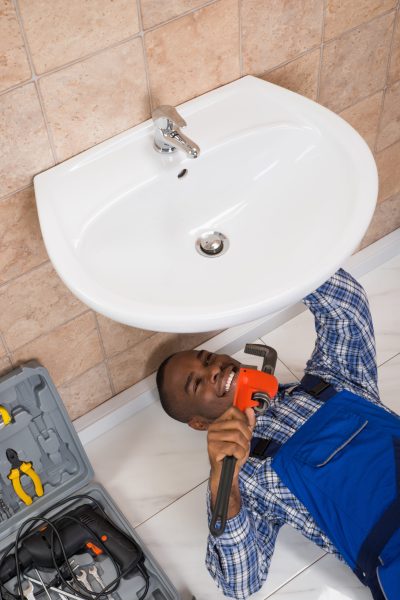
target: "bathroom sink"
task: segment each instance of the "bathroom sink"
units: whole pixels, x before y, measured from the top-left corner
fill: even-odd
[[[149,120],[35,177],[34,183],[41,229],[50,259],[65,284],[88,306],[114,320],[136,327],[158,331],[181,332],[211,331],[247,322],[287,307],[323,283],[355,251],[369,225],[376,204],[378,181],[375,162],[366,143],[350,125],[327,109],[295,93],[250,75],[179,106],[178,110],[188,124],[184,131],[200,148],[200,156],[193,160],[180,151],[165,157],[153,150],[153,124]],[[204,244],[206,251],[222,251],[213,255],[203,254],[197,241],[212,231],[223,235]]]

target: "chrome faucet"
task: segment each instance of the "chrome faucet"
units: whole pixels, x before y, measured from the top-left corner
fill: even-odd
[[[182,133],[180,128],[186,126],[186,122],[177,111],[174,107],[168,105],[164,105],[156,108],[152,113],[152,117],[155,125],[154,148],[161,153],[171,153],[179,149],[183,151],[191,158],[197,158],[200,153],[200,148],[191,140]]]

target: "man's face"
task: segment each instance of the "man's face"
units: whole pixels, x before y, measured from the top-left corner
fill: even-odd
[[[212,422],[226,411],[233,403],[240,363],[227,355],[214,354],[205,350],[181,352],[174,356],[168,363],[166,367],[164,383],[166,393],[174,396],[177,402],[189,403],[192,409],[190,413],[204,420],[204,424]],[[195,426],[190,421],[190,425]]]

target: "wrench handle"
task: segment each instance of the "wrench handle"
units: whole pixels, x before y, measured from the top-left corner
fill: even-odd
[[[217,496],[210,524],[210,530],[211,534],[217,537],[223,533],[225,529],[227,517],[230,496],[233,478],[236,462],[236,458],[233,456],[226,456],[223,461],[222,469],[217,494]]]

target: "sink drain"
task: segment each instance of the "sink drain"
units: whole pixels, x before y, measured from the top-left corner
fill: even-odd
[[[202,256],[211,257],[215,257],[220,256],[226,252],[229,246],[229,241],[227,237],[219,232],[213,231],[209,231],[202,234],[196,241],[196,249]]]

